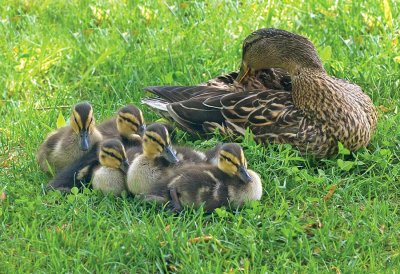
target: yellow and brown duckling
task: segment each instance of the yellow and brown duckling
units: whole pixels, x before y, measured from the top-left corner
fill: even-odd
[[[102,136],[95,125],[92,106],[86,102],[82,102],[73,107],[69,125],[61,128],[50,134],[39,148],[37,154],[37,160],[42,170],[49,171],[49,165],[54,167],[58,171],[80,158],[98,142],[102,140]]]
[[[146,194],[154,183],[158,182],[164,175],[166,170],[172,165],[178,163],[179,160],[172,146],[168,131],[164,125],[155,123],[147,127],[144,133],[142,142],[143,152],[139,156],[134,159],[129,168],[127,176],[127,185],[130,192],[134,194]]]
[[[196,163],[203,163],[207,161],[207,155],[205,153],[183,146],[173,147],[171,141],[167,128],[161,124],[155,123],[147,127],[143,136],[143,152],[132,161],[128,172],[127,183],[129,191],[134,194],[146,194],[154,184],[162,178],[168,170],[181,164]]]
[[[127,191],[126,182],[126,174],[128,170],[129,166],[128,160],[123,144],[117,139],[111,139],[103,142],[100,147],[99,156],[98,155],[100,166],[95,169],[93,173],[92,181],[92,185],[93,189],[99,190],[106,194],[109,193],[119,196],[125,191]]]
[[[247,37],[243,43],[242,64],[235,81],[227,84],[234,74],[227,78],[221,77],[207,85],[192,87],[150,87],[146,89],[162,98],[156,99],[158,111],[161,104],[171,118],[184,128],[192,132],[205,132],[221,127],[221,133],[244,134],[248,127],[259,143],[288,143],[298,148],[301,152],[323,157],[336,153],[338,141],[353,152],[368,145],[375,130],[377,122],[376,110],[370,98],[355,84],[329,76],[326,72],[313,44],[305,37],[282,30],[269,28],[257,30]],[[270,85],[273,78],[283,85]],[[147,99],[145,103],[152,105],[152,99]]]
[[[205,164],[201,165],[184,165],[176,169],[170,171],[168,176],[162,179],[159,183],[154,186],[145,199],[159,201],[170,201],[174,211],[181,211],[184,206],[192,206],[197,208],[204,205],[204,209],[208,212],[222,206],[231,205],[236,207],[253,200],[260,200],[262,195],[262,185],[260,177],[257,173],[251,170],[247,169],[247,163],[242,149],[237,143],[225,143],[220,149],[218,155],[218,165]]]
[[[119,109],[116,117],[110,119],[105,121],[98,126],[99,131],[100,131],[105,139],[116,138],[120,138],[125,148],[127,149],[132,146],[137,146],[141,144],[141,137],[143,134],[145,127],[146,127],[142,112],[140,109],[133,105],[128,105]]]

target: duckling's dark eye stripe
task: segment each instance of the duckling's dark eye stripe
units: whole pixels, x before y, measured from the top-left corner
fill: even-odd
[[[119,160],[120,161],[122,161],[122,158],[113,153],[108,151],[102,150],[103,153],[108,155],[109,156],[113,157]]]
[[[222,158],[232,163],[233,165],[237,166],[239,166],[235,163],[229,158],[223,155],[221,155]]]
[[[79,131],[81,131],[82,130],[75,115],[75,113],[73,113],[74,120],[77,126]]]
[[[92,123],[93,122],[93,118],[92,116],[87,126],[89,129],[89,127]]]
[[[164,148],[164,144],[163,144],[158,140],[154,137],[147,134],[146,135],[147,137],[153,141],[157,143],[163,148]]]
[[[120,118],[127,122],[132,124],[137,127],[139,127],[139,123],[136,122],[122,116],[120,116]]]

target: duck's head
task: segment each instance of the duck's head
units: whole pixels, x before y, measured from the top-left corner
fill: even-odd
[[[73,130],[79,137],[79,146],[82,151],[87,151],[90,146],[90,142],[89,135],[92,134],[95,129],[95,120],[93,116],[93,110],[91,105],[87,102],[82,102],[75,105],[72,111],[70,121],[70,125]]]
[[[239,74],[236,80],[240,83],[249,75],[253,75],[256,70],[271,68],[282,68],[288,71],[292,76],[297,74],[301,69],[310,68],[324,71],[322,63],[312,42],[303,36],[282,30],[270,28],[264,28],[256,31],[249,35],[243,42],[242,55],[242,62]]]
[[[247,162],[242,149],[241,146],[235,143],[227,143],[223,144],[219,152],[218,164],[218,168],[227,174],[231,176],[236,176],[240,178],[244,183],[249,183],[252,179],[247,170]]]
[[[126,173],[129,167],[129,163],[126,154],[123,144],[117,139],[112,139],[102,142],[99,152],[99,161],[102,166],[112,168],[119,169],[125,173]]]
[[[168,131],[164,125],[155,123],[147,127],[144,133],[143,138],[143,154],[150,158],[153,158],[161,156],[165,158],[168,162],[172,163],[176,163],[179,161],[176,155],[176,153],[172,147],[171,142]]]
[[[131,136],[132,134],[136,134],[142,136],[146,127],[144,121],[143,115],[140,109],[133,105],[127,105],[119,110],[117,116],[116,122],[118,131],[120,135],[127,138]]]

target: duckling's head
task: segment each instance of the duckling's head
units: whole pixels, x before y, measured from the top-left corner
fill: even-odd
[[[101,145],[99,153],[99,160],[101,165],[107,167],[112,168],[119,169],[125,173],[126,173],[129,167],[129,163],[126,154],[123,144],[117,139],[111,139],[103,142]]]
[[[127,105],[119,110],[117,116],[117,128],[119,133],[123,136],[128,138],[133,134],[137,134],[141,136],[143,135],[146,126],[145,125],[143,115],[140,109],[133,105]]]
[[[82,102],[75,105],[72,111],[70,122],[70,126],[79,137],[79,143],[81,150],[86,151],[89,149],[90,143],[89,136],[95,128],[95,121],[93,115],[93,110],[91,105],[87,102]]]
[[[143,137],[143,154],[150,158],[154,158],[160,156],[164,157],[168,162],[172,163],[176,163],[179,161],[176,155],[176,153],[173,149],[171,143],[168,131],[164,125],[155,123],[146,128]]]
[[[282,68],[287,70],[292,76],[297,74],[301,69],[310,68],[324,71],[322,63],[312,42],[302,36],[282,30],[270,28],[264,28],[256,31],[249,35],[243,42],[242,55],[242,62],[239,74],[236,79],[239,83],[245,79],[249,75],[253,75],[256,70],[271,68]]]
[[[253,180],[252,179],[247,170],[247,162],[242,149],[241,146],[235,143],[227,143],[223,144],[219,152],[218,168],[227,174],[231,176],[238,176],[243,182],[247,183]]]

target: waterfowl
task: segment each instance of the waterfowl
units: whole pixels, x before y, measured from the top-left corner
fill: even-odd
[[[157,182],[165,175],[167,171],[181,164],[196,163],[204,163],[212,159],[212,151],[206,153],[182,146],[172,146],[171,140],[167,129],[163,124],[155,123],[147,127],[143,136],[143,152],[133,160],[128,171],[127,179],[127,183],[129,191],[134,194],[146,194],[152,185]],[[128,155],[132,153],[129,150]]]
[[[92,180],[92,187],[105,193],[110,193],[119,196],[125,191],[127,191],[126,182],[126,174],[128,170],[129,166],[128,160],[123,144],[117,139],[111,139],[103,142],[100,147],[99,155],[98,155],[100,166],[94,170]]]
[[[165,178],[155,185],[146,197],[147,200],[166,201],[170,201],[174,211],[181,211],[184,206],[190,206],[199,207],[203,205],[205,210],[209,212],[216,208],[230,204],[235,207],[240,206],[249,201],[256,200],[260,200],[262,195],[262,185],[260,177],[257,173],[251,170],[247,169],[247,163],[242,148],[237,143],[225,143],[220,149],[218,155],[218,165],[205,164],[201,165],[184,165],[174,170]]]
[[[53,166],[58,171],[80,158],[91,149],[93,145],[102,140],[102,135],[96,127],[92,106],[87,102],[82,102],[73,107],[69,125],[58,129],[49,135],[44,142],[39,148],[37,154],[37,160],[41,169],[47,172],[49,171],[49,166]]]
[[[134,105],[128,105],[119,109],[117,116],[112,118],[105,121],[98,126],[99,131],[100,131],[105,139],[116,138],[120,138],[125,148],[128,148],[132,146],[137,146],[141,144],[141,137],[143,134],[145,127],[146,127],[143,116],[142,111]]]
[[[145,125],[142,113],[135,105],[128,105],[119,110],[116,117],[107,120],[98,126],[99,130],[102,134],[104,140],[113,139],[117,139],[121,141],[128,157],[129,161],[142,152],[142,140],[141,136],[145,128]],[[88,185],[93,175],[94,170],[101,166],[98,156],[101,148],[96,143],[87,153],[63,169],[49,182],[48,187],[50,189],[56,189],[67,192],[74,186],[82,187]]]
[[[219,128],[222,134],[244,134],[248,127],[258,143],[288,143],[298,148],[301,152],[321,157],[325,157],[336,153],[338,141],[353,152],[367,146],[376,128],[377,118],[376,110],[370,98],[355,84],[329,76],[325,70],[314,45],[305,37],[282,30],[269,28],[255,31],[244,40],[241,65],[239,73],[217,78],[207,84],[193,87],[149,87],[145,89],[162,99],[145,99],[143,102],[172,118],[182,127],[192,132],[209,132]]]
[[[130,192],[134,194],[146,194],[150,188],[154,183],[159,181],[170,166],[179,162],[178,158],[175,151],[172,146],[168,131],[164,125],[156,123],[147,127],[143,136],[143,153],[134,159],[129,168],[127,175],[127,186]]]
[[[46,185],[46,190],[58,190],[64,193],[69,193],[72,187],[76,187],[81,188],[89,185],[93,175],[95,169],[99,168],[100,164],[99,160],[98,155],[100,144],[96,143],[88,153],[80,157],[80,158],[64,168],[54,176],[50,182]]]

